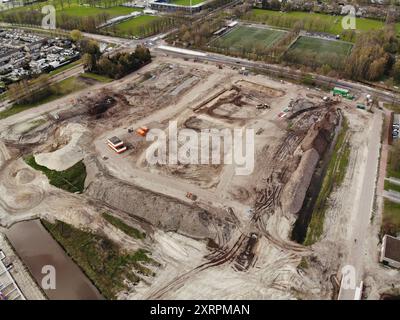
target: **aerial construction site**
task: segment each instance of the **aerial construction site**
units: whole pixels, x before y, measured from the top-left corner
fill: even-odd
[[[16,228],[24,221],[41,218],[42,223],[97,288],[96,296],[121,299],[335,299],[339,296],[342,268],[351,259],[366,266],[363,276],[365,297],[378,298],[393,282],[397,287],[400,282],[382,275],[376,266],[378,224],[368,224],[365,228],[352,222],[356,219],[359,203],[372,200],[364,198],[360,191],[368,171],[375,185],[377,167],[370,172],[371,161],[378,161],[382,118],[377,108],[367,111],[355,107],[364,98],[361,94],[352,100],[301,84],[272,78],[252,70],[244,72],[237,68],[164,54],[156,54],[151,63],[120,80],[96,85],[9,117],[0,121],[0,224],[19,257],[28,267],[26,272],[38,281],[35,269],[18,250],[19,241]],[[155,141],[148,138],[154,128],[167,134],[173,121],[178,131],[190,129],[194,132],[214,129],[219,130],[252,129],[254,133],[254,167],[246,174],[238,175],[236,163],[184,163],[160,164],[149,163],[147,153]],[[92,274],[90,265],[82,264],[64,228],[57,234],[60,222],[72,230],[98,235],[96,246],[105,252],[115,245],[120,252],[145,252],[146,257],[124,267],[120,284],[108,292],[106,280]],[[83,175],[71,181],[69,174],[58,176],[56,172],[69,172],[70,168],[84,171]],[[365,242],[358,257],[351,253],[355,237]],[[41,291],[30,288],[25,295],[29,298],[41,298]],[[19,287],[23,293],[29,282],[22,281]],[[321,205],[321,194],[329,184]],[[130,236],[127,230],[134,230],[137,236]]]

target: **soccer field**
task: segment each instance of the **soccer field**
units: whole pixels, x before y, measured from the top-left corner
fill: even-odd
[[[184,6],[190,6],[190,4],[193,6],[201,3],[207,1],[205,0],[192,0],[191,3],[190,2],[190,0],[171,0],[170,3],[173,4]]]
[[[352,48],[352,44],[347,42],[323,39],[304,36],[301,36],[290,48],[286,54],[287,60],[294,62],[309,65],[310,63],[316,65],[328,64],[329,65],[335,64],[343,61],[350,53]]]
[[[140,37],[143,36],[142,29],[149,25],[151,22],[161,18],[157,16],[142,15],[120,23],[108,28],[105,28],[105,30],[115,32],[115,35],[125,37],[129,37],[136,36]]]
[[[224,48],[228,48],[238,50],[245,48],[249,51],[256,48],[268,48],[272,47],[275,43],[285,35],[285,31],[262,28],[251,27],[245,26],[239,26],[216,41],[214,44],[217,47]]]
[[[42,7],[51,4],[56,8],[57,18],[64,14],[73,17],[83,17],[94,16],[105,13],[113,17],[125,15],[135,11],[142,11],[142,9],[125,7],[118,5],[109,8],[105,8],[90,6],[79,5],[78,0],[72,0],[61,5],[62,1],[54,1],[36,2],[29,5],[18,7],[4,11],[4,13],[18,12],[25,11],[40,11]]]
[[[350,51],[352,47],[352,44],[346,42],[317,38],[302,36],[295,42],[291,49],[295,49],[308,50],[313,52],[324,53],[333,53],[344,56],[347,56]]]
[[[265,23],[279,27],[292,28],[296,23],[301,21],[304,25],[304,29],[330,33],[335,35],[343,32],[342,23],[341,25],[342,18],[341,16],[337,16],[319,13],[300,12],[296,11],[288,12],[284,12],[261,9],[254,9],[249,13],[247,14],[245,19],[261,23]],[[382,29],[385,25],[383,21],[365,18],[356,18],[356,31],[359,32]],[[400,35],[400,23],[396,23],[396,30]]]

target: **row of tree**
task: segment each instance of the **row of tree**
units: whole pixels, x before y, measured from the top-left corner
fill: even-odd
[[[399,51],[400,44],[396,34],[395,24],[394,25],[386,26],[384,30],[375,30],[359,34],[354,47],[350,55],[345,62],[345,75],[348,77],[359,80],[369,80],[373,81],[378,80],[384,76],[390,76],[392,75],[400,78],[400,73],[399,62],[396,63],[396,56]]]
[[[24,103],[34,103],[43,99],[47,97],[52,94],[58,93],[54,91],[60,89],[56,86],[50,86],[49,76],[47,74],[43,74],[36,78],[31,80],[23,79],[18,82],[9,85],[8,90],[8,96],[10,100],[15,102],[19,104]]]
[[[82,59],[86,71],[95,73],[109,77],[113,79],[118,79],[140,68],[151,61],[151,55],[149,49],[143,46],[138,45],[133,53],[125,52],[119,52],[111,55],[101,54],[97,43],[93,40],[81,39],[79,43],[81,49],[84,54]]]

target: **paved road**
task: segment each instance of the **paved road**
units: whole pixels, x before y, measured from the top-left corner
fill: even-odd
[[[355,220],[351,227],[350,237],[348,246],[349,250],[349,255],[343,265],[350,265],[354,267],[356,271],[356,284],[359,285],[363,278],[364,271],[363,262],[365,257],[366,243],[368,236],[368,232],[370,224],[370,220],[373,207],[376,179],[379,159],[381,130],[382,126],[382,115],[379,111],[374,114],[373,123],[369,131],[368,148],[368,154],[365,166],[362,187],[359,197],[355,203],[354,208],[356,211]],[[340,300],[354,300],[355,289],[349,289],[347,290],[341,290],[339,297]]]

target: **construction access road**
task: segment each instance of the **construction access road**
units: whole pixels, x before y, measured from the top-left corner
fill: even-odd
[[[349,250],[347,258],[342,266],[350,266],[354,267],[356,280],[356,285],[359,286],[363,278],[364,270],[364,259],[366,255],[366,248],[369,237],[368,236],[375,195],[375,187],[376,183],[380,149],[380,134],[382,126],[382,112],[376,112],[373,119],[373,123],[369,131],[368,148],[368,154],[365,163],[361,164],[364,168],[364,176],[362,186],[354,203],[354,211],[353,220],[350,226],[350,236],[348,240],[348,246]],[[339,300],[354,300],[357,288],[346,289],[341,288],[339,296]]]

